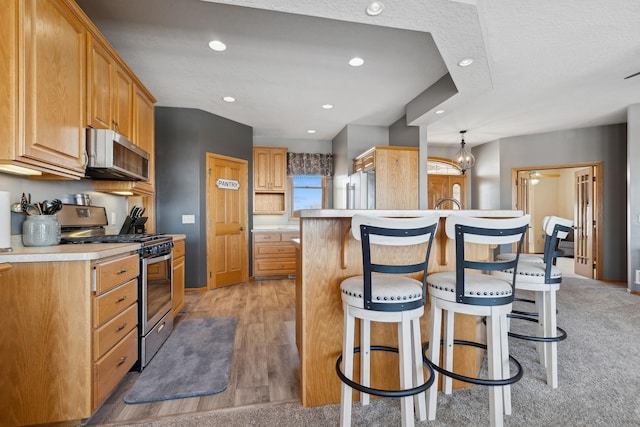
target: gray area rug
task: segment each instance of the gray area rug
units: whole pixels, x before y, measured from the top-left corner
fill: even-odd
[[[150,402],[214,394],[223,391],[228,384],[237,320],[234,316],[223,318],[210,318],[188,319],[181,321],[126,395],[123,400],[129,404]]]
[[[558,293],[558,323],[568,332],[568,339],[558,344],[559,374],[559,388],[554,390],[546,386],[546,371],[539,363],[534,343],[515,339],[510,340],[510,351],[522,364],[525,370],[523,379],[512,386],[513,414],[504,418],[505,426],[640,426],[640,297],[628,293],[625,285],[565,277]],[[117,424],[155,427],[176,426],[222,426],[337,426],[339,422],[340,404],[309,408],[305,408],[297,401],[225,409],[157,418]],[[431,422],[416,422],[416,426],[489,426],[488,392],[486,387],[478,386],[455,390],[451,396],[438,393],[437,419]],[[362,407],[357,401],[353,405],[352,426],[401,426],[399,401],[395,399],[375,399],[368,407]],[[527,326],[513,322],[514,329]]]

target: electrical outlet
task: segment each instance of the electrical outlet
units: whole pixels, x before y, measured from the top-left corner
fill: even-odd
[[[195,215],[182,215],[182,224],[194,224],[195,222]]]
[[[116,223],[116,214],[115,212],[111,212],[111,223],[112,225]]]

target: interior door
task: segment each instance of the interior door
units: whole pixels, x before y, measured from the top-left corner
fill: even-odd
[[[525,215],[531,213],[530,199],[529,194],[529,186],[528,173],[522,171],[518,173],[517,184],[517,199],[516,210],[522,210]],[[534,246],[535,239],[530,239],[532,227],[530,225],[525,236],[525,240],[523,244],[523,252],[528,253],[535,253],[535,244]]]
[[[574,221],[575,230],[574,241],[574,263],[575,273],[590,278],[594,278],[595,266],[594,238],[596,230],[596,223],[594,215],[594,202],[593,173],[591,167],[575,171],[576,198],[575,209],[576,209]]]
[[[248,161],[207,153],[207,272],[207,288],[212,289],[242,282],[248,280],[248,232],[247,228],[248,220]]]

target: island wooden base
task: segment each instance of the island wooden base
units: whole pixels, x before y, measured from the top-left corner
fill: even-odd
[[[340,381],[335,372],[335,362],[342,352],[343,318],[340,284],[343,279],[362,273],[362,255],[360,243],[350,235],[351,217],[325,218],[301,218],[300,230],[301,234],[296,277],[296,338],[301,360],[301,390],[303,406],[317,406],[340,402]],[[373,388],[399,389],[398,359],[396,354],[384,352],[372,352],[371,383]],[[429,272],[451,271],[455,269],[455,256],[454,245],[447,242],[441,235],[435,239],[429,265]],[[455,352],[454,370],[464,375],[475,376],[479,370],[483,351],[458,345]],[[482,325],[478,317],[455,314],[455,338],[474,341],[484,341]],[[371,344],[397,347],[397,325],[371,322]],[[421,320],[422,343],[428,342],[430,304],[426,305],[424,315]],[[392,257],[415,257],[416,250],[394,249]],[[475,259],[489,259],[488,249],[470,246],[468,250],[476,250]],[[359,377],[359,362],[355,360],[355,378]],[[438,233],[444,233],[444,218],[442,218]],[[467,385],[454,381],[454,388]],[[359,333],[355,341],[359,343]]]

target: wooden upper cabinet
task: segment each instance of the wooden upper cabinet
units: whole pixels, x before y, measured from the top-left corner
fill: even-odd
[[[0,13],[0,37],[3,41],[0,64],[2,77],[0,84],[0,96],[3,100],[0,109],[0,137],[3,142],[0,148],[0,163],[30,168],[68,178],[79,178],[84,176],[85,154],[85,93],[86,71],[86,31],[84,25],[66,2],[62,0],[10,0],[5,3]]]
[[[88,125],[95,128],[112,129],[130,140],[133,139],[134,91],[133,79],[127,71],[120,66],[111,53],[100,41],[89,35],[88,40],[88,74],[87,97]]]
[[[287,147],[254,147],[253,151],[254,171],[254,191],[259,192],[286,192],[286,163]]]
[[[106,48],[89,34],[88,37],[88,66],[87,103],[88,111],[87,113],[88,125],[94,128],[110,129],[112,124],[113,110],[112,106],[114,74],[115,64],[113,58]]]
[[[133,130],[133,82],[131,76],[124,70],[118,66],[115,71],[114,94],[114,112],[112,128],[117,132],[129,140],[133,140],[132,128]]]

